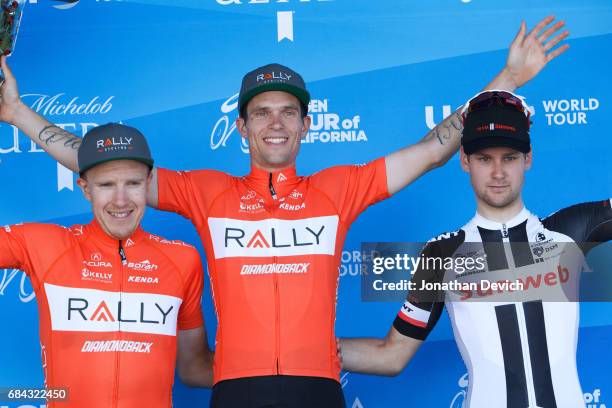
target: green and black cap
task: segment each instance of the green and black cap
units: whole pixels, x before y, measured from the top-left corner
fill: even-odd
[[[276,63],[272,63],[258,68],[246,74],[243,78],[239,96],[238,105],[239,111],[254,97],[262,92],[271,91],[283,91],[293,95],[307,108],[310,101],[310,95],[307,89],[304,81],[301,75],[287,67]]]
[[[135,128],[121,124],[115,123],[110,123],[93,128],[85,134],[78,152],[78,163],[80,175],[95,166],[103,163],[115,160],[133,160],[141,162],[145,164],[152,169],[154,163],[146,140],[143,134]]]

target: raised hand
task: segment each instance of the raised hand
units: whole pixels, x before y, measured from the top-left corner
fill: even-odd
[[[565,23],[561,20],[550,26],[549,26],[554,20],[555,16],[548,16],[541,21],[526,35],[526,25],[524,21],[521,24],[519,31],[510,46],[509,52],[505,69],[512,79],[517,88],[523,85],[537,75],[549,62],[563,53],[569,48],[569,44],[564,44],[556,49],[552,49],[570,34],[568,30],[558,33]]]
[[[5,78],[4,82],[0,88],[0,121],[8,123],[14,124],[16,114],[21,103],[16,80],[11,71],[6,61],[6,56],[2,56],[0,59],[0,64]]]

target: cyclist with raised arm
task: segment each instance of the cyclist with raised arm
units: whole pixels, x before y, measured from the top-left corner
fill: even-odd
[[[178,172],[161,169],[154,170],[148,205],[182,214],[195,224],[205,247],[219,322],[214,363],[214,383],[211,405],[217,407],[334,407],[345,406],[339,381],[340,363],[337,355],[334,328],[338,270],[343,243],[350,224],[369,206],[397,192],[428,171],[445,163],[458,150],[462,124],[459,112],[452,114],[417,143],[361,166],[336,166],[306,177],[297,175],[295,165],[302,138],[307,134],[311,121],[308,115],[309,93],[301,76],[287,66],[268,64],[244,75],[238,101],[239,116],[236,122],[238,130],[249,143],[251,170],[247,176],[239,177],[212,170]],[[557,34],[563,23],[550,24],[554,17],[546,17],[527,35],[524,22],[512,44],[505,67],[486,88],[513,90],[530,80],[549,62],[568,48],[567,44],[552,50],[568,33]],[[8,80],[2,90],[3,103],[0,107],[0,120],[14,124],[68,168],[75,170],[75,149],[78,138],[46,121],[20,102],[14,78],[3,61]]]
[[[445,306],[448,311],[457,344],[468,370],[469,382],[466,407],[559,407],[576,408],[585,406],[576,367],[576,352],[579,312],[577,296],[572,292],[588,251],[598,244],[612,239],[612,216],[611,199],[574,205],[541,219],[526,209],[521,196],[525,173],[531,167],[532,157],[529,132],[530,122],[528,109],[522,98],[506,91],[486,91],[471,99],[466,107],[460,159],[462,168],[469,173],[477,204],[477,213],[473,219],[457,231],[443,234],[429,241],[420,254],[421,259],[458,259],[470,254],[471,259],[483,258],[485,267],[467,272],[443,267],[441,263],[429,262],[417,269],[412,279],[415,289],[410,292],[385,339],[341,339],[343,367],[347,371],[396,376],[406,365],[435,326]],[[463,284],[480,282],[476,289],[422,289],[456,282]],[[499,289],[491,290],[482,284],[482,279],[500,284]],[[505,280],[521,285],[502,286]]]
[[[187,384],[210,387],[212,378],[212,355],[207,347],[201,304],[203,274],[199,254],[195,248],[180,241],[171,241],[144,231],[140,228],[152,175],[153,162],[144,136],[134,128],[117,124],[109,124],[93,128],[86,134],[78,151],[79,184],[86,199],[91,202],[94,219],[88,224],[67,228],[51,224],[33,223],[11,225],[0,228],[0,268],[22,269],[29,277],[36,294],[40,319],[40,339],[46,389],[67,390],[66,400],[48,401],[48,407],[151,407],[168,408],[172,406],[172,387],[177,363],[179,377]]]

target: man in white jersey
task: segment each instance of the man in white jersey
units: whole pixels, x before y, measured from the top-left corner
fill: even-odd
[[[403,369],[436,324],[445,304],[451,320],[456,341],[467,367],[470,381],[465,407],[551,408],[564,407],[570,408],[585,407],[576,367],[576,354],[579,302],[558,301],[566,299],[586,254],[594,245],[612,239],[612,212],[610,200],[581,204],[569,207],[541,220],[525,208],[521,194],[525,171],[531,167],[532,159],[529,132],[529,112],[522,98],[505,91],[486,91],[469,100],[464,112],[464,126],[461,150],[461,167],[469,173],[477,204],[477,215],[457,232],[443,234],[429,241],[421,253],[421,258],[458,259],[470,253],[485,259],[483,269],[461,274],[438,266],[418,267],[412,279],[416,289],[410,292],[385,339],[341,339],[343,368],[348,371],[394,376]],[[417,290],[425,285],[449,283],[449,274],[451,279],[464,283],[485,277],[497,281],[505,275],[522,284],[519,290],[458,290]],[[577,249],[578,256],[567,257],[569,247]]]

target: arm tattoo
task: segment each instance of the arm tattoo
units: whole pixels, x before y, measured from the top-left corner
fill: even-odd
[[[43,128],[39,133],[38,137],[41,142],[48,146],[54,143],[63,142],[64,146],[68,147],[74,150],[78,150],[81,144],[82,140],[81,138],[77,137],[66,131],[54,125],[50,125]]]
[[[457,111],[447,118],[440,124],[435,127],[425,138],[427,140],[436,137],[441,145],[445,145],[452,139],[457,136],[461,137],[461,132],[463,128],[463,123],[461,113]]]

